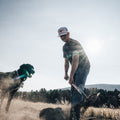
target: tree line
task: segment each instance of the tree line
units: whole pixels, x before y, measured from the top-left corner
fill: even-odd
[[[57,104],[55,103],[63,104],[67,102],[69,105],[70,101],[70,90],[64,90],[60,89],[50,90],[48,91],[44,88],[42,88],[42,89],[34,91],[33,90],[29,92],[20,92],[22,91],[17,92],[15,96],[13,97],[15,98],[19,98],[23,100],[35,102],[43,102]],[[94,104],[93,105],[93,106],[98,107],[103,107],[103,106],[107,107],[111,107],[111,106],[115,108],[118,108],[120,105],[120,90],[119,92],[116,88],[114,91],[109,91],[101,89],[91,88],[93,89],[85,89],[84,92],[85,92],[87,96],[93,95],[97,95],[99,92],[100,94],[98,98]],[[91,101],[92,103],[92,100]],[[90,105],[90,102],[89,103]]]
[[[60,90],[62,89],[58,90],[59,89],[54,90],[50,90],[48,91],[44,88],[42,88],[42,89],[34,91],[33,90],[30,92],[20,92],[22,91],[17,92],[15,96],[13,97],[16,98],[21,98],[19,99],[35,102],[42,102],[51,103],[56,103],[54,104],[59,103],[61,104],[66,102],[66,101],[70,102],[70,90]]]

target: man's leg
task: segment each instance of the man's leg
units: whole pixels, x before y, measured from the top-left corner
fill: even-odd
[[[72,105],[71,110],[71,117],[73,117],[73,120],[79,120],[80,118],[80,113],[81,103],[83,100],[83,95],[79,93],[78,92],[72,85],[71,90],[71,105],[72,103],[71,107]],[[89,69],[85,69],[87,70],[79,68],[78,68],[75,75],[74,76],[74,84],[81,89],[84,90],[84,88],[87,76],[89,72]],[[72,120],[71,118],[70,120]]]
[[[71,107],[70,116],[70,120],[79,120],[80,118],[80,111],[81,105],[79,104],[76,105]]]
[[[83,98],[84,97],[80,94],[79,94],[77,90],[72,86],[71,89],[71,107],[70,116],[70,120],[79,120],[80,118],[80,111],[81,105],[80,104]]]
[[[81,119],[80,118],[80,112],[81,106],[82,105],[78,104],[74,107],[76,119],[77,120]]]
[[[74,113],[75,115],[74,111],[74,107],[71,106],[70,115],[70,120],[73,120],[74,118]]]

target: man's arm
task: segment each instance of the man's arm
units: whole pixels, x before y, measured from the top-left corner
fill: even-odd
[[[70,76],[69,83],[72,84],[73,84],[74,80],[73,77],[78,67],[79,63],[79,55],[77,54],[73,56],[72,60],[72,64]]]
[[[66,57],[65,60],[65,65],[64,63],[65,70],[65,74],[64,79],[67,80],[68,80],[69,76],[68,75],[69,63],[69,61]]]

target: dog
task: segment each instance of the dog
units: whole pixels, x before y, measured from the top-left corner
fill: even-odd
[[[40,120],[66,120],[65,117],[64,113],[61,108],[57,107],[59,108],[46,108],[40,111],[39,116]]]
[[[35,73],[34,68],[31,64],[22,64],[18,70],[11,72],[5,72],[7,73],[0,72],[0,109],[1,111],[1,106],[4,99],[7,93],[9,95],[8,98],[8,99],[6,107],[6,112],[8,112],[10,105],[12,99],[15,94],[20,87],[23,87],[23,83],[28,77],[31,78],[34,73]]]

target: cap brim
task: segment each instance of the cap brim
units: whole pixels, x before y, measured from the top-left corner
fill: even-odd
[[[58,35],[58,37],[60,37],[64,35],[67,35],[68,33],[69,32]]]

